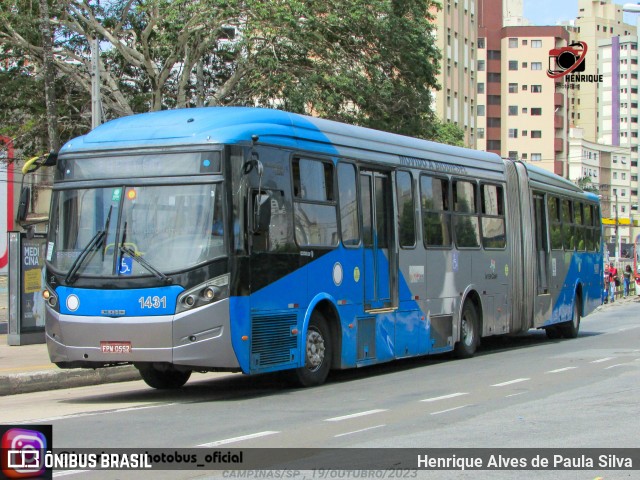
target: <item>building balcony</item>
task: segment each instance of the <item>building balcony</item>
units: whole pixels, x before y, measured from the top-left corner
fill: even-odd
[[[554,151],[557,153],[562,153],[564,150],[564,146],[565,140],[562,138],[554,138]]]
[[[563,129],[565,124],[564,117],[559,115],[554,115],[554,128],[557,129]]]
[[[557,107],[564,107],[564,94],[562,93],[554,93],[554,106]]]

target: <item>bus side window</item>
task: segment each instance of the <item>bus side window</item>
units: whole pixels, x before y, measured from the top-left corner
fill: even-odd
[[[340,212],[340,223],[342,243],[346,246],[357,246],[360,241],[359,221],[357,195],[355,165],[347,163],[340,163],[338,166],[338,192]]]
[[[480,246],[480,233],[476,191],[478,186],[475,182],[463,181],[456,181],[453,183],[454,213],[453,221],[456,245],[462,248],[475,248]]]
[[[411,248],[415,247],[416,241],[415,214],[413,187],[413,180],[410,172],[402,171],[398,171],[396,177],[397,202],[398,212],[398,225],[400,246],[406,248]]]
[[[482,243],[484,248],[506,248],[506,234],[505,229],[504,206],[503,187],[495,185],[482,185],[481,195],[482,217]]]
[[[566,250],[575,250],[575,230],[573,214],[573,201],[566,199],[561,200],[561,205],[563,240],[563,245]]]
[[[451,246],[451,214],[449,208],[449,181],[445,178],[434,178],[423,174],[420,178],[423,236],[425,247],[447,247]]]
[[[562,225],[560,215],[560,201],[558,197],[548,196],[548,216],[550,225],[551,247],[554,250],[560,250],[563,248],[562,231]]]

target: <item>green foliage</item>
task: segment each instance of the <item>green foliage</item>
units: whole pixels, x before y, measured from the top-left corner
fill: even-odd
[[[584,191],[593,193],[598,194],[599,192],[598,188],[592,183],[592,178],[588,176],[584,176],[579,178],[575,180],[575,184]]]
[[[285,109],[398,133],[459,144],[458,133],[436,122],[430,105],[441,58],[434,41],[434,0],[333,0],[327,3],[302,0],[112,0],[49,0],[57,73],[57,91],[63,141],[89,127],[91,37],[100,40],[101,94],[106,118],[159,109],[213,105],[257,105]],[[0,3],[0,51],[6,58],[26,60],[20,68],[30,68],[26,74],[13,70],[4,73],[11,76],[24,74],[27,78],[11,77],[9,89],[2,88],[0,104],[9,102],[13,112],[20,111],[23,116],[11,126],[1,123],[15,135],[24,135],[25,125],[35,125],[30,142],[42,134],[43,105],[40,80],[35,73],[41,70],[42,56],[38,3],[31,0],[6,0]]]
[[[455,124],[447,122],[443,122],[438,120],[435,124],[435,132],[432,139],[438,142],[455,146],[464,146],[464,131],[460,127]]]

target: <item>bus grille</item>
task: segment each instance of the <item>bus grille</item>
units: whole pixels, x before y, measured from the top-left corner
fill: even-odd
[[[287,312],[282,314],[275,314],[252,316],[252,326],[251,357],[252,369],[257,369],[291,363],[295,361],[297,356],[296,354],[298,337],[292,334],[292,330],[296,328],[297,324],[297,318],[296,313]]]

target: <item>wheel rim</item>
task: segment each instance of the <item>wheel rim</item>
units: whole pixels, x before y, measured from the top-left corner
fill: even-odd
[[[321,333],[315,327],[310,327],[307,333],[306,350],[306,368],[311,371],[314,372],[321,368],[325,357],[325,342]]]
[[[470,346],[473,344],[474,339],[474,335],[473,328],[470,322],[465,315],[462,320],[461,324],[462,334],[462,340],[465,346]]]

